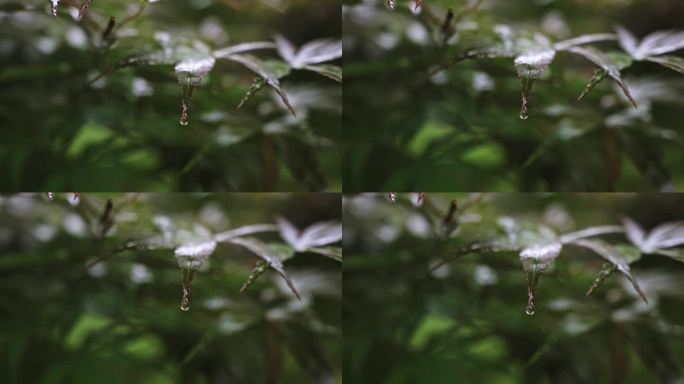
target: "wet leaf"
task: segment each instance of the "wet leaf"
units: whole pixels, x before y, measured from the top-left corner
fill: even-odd
[[[623,80],[620,71],[631,64],[631,60],[626,56],[617,54],[608,55],[592,47],[571,47],[566,50],[584,57],[605,71],[607,75],[614,79],[614,80],[620,87],[625,95],[635,108],[637,108],[637,104]]]
[[[199,269],[200,267],[216,249],[217,243],[216,241],[207,241],[203,242],[197,242],[185,244],[175,249],[174,253],[180,268],[185,269]]]
[[[337,261],[342,262],[343,260],[343,252],[341,247],[337,247],[331,246],[332,247],[314,248],[309,248],[307,251],[317,253]]]
[[[632,284],[632,285],[644,302],[649,303],[645,295],[642,291],[637,281],[632,274],[628,262],[619,255],[611,245],[600,240],[576,240],[571,243],[588,249],[595,253],[616,266],[617,270],[623,274]]]
[[[251,42],[243,43],[232,46],[227,47],[217,50],[213,52],[213,56],[218,59],[223,58],[227,58],[231,55],[244,52],[256,50],[267,49],[275,49],[275,44],[271,42],[256,41],[258,42]]]
[[[302,67],[304,69],[315,72],[319,74],[329,78],[335,81],[342,83],[343,74],[342,73],[342,68],[335,65],[331,65],[322,64],[318,65],[309,65]]]
[[[616,225],[607,225],[605,226],[600,226],[590,227],[577,231],[565,234],[560,237],[560,241],[563,243],[569,243],[581,239],[609,234],[623,233],[625,231],[622,226]]]
[[[281,88],[279,78],[282,77],[283,66],[276,66],[273,62],[269,63],[266,63],[255,56],[247,54],[243,55],[232,54],[224,57],[226,59],[240,63],[260,76],[267,82],[265,83],[274,89],[293,116],[296,116],[296,114],[287,97],[287,96]]]
[[[93,0],[86,0],[80,8],[79,10],[78,17],[79,20],[83,17],[90,6]]]
[[[644,253],[656,253],[663,249],[675,247],[684,244],[684,221],[661,224],[653,229],[648,234],[637,224],[629,218],[624,218],[623,222],[628,239]]]
[[[312,41],[305,44],[297,51],[291,42],[281,35],[276,35],[275,40],[278,52],[283,59],[291,66],[296,69],[301,69],[308,65],[318,64],[337,59],[342,58],[342,44],[341,40],[322,39]]]
[[[230,230],[219,233],[215,237],[216,242],[224,242],[229,240],[233,238],[259,233],[270,232],[274,232],[278,231],[278,227],[274,225],[270,224],[253,224],[255,225],[250,225],[238,227]]]
[[[294,255],[294,249],[284,244],[268,244],[264,243],[259,240],[251,238],[233,238],[226,241],[241,246],[252,252],[267,263],[267,265],[277,271],[286,282],[288,286],[299,300],[301,300],[300,295],[287,274],[284,269],[283,261],[284,261],[290,258]]]
[[[616,35],[610,34],[600,33],[602,34],[591,34],[578,36],[573,38],[558,42],[554,44],[554,50],[566,50],[569,48],[581,45],[591,44],[592,43],[604,41],[611,41],[617,39]]]
[[[282,238],[288,242],[296,251],[300,252],[308,250],[309,248],[318,247],[338,242],[342,240],[342,225],[338,222],[322,222],[313,224],[300,232],[297,228],[284,218],[278,218],[277,222]]]
[[[586,296],[588,296],[602,284],[617,268],[615,264],[611,263],[604,263],[602,267],[588,291],[587,290]]]
[[[649,57],[645,59],[645,60],[657,63],[667,68],[671,69],[680,73],[684,75],[684,59],[676,56],[660,56],[658,57]]]
[[[57,11],[59,4],[60,0],[51,0],[51,12],[52,16],[57,16]]]
[[[530,272],[543,272],[548,270],[559,255],[562,249],[562,244],[559,242],[551,242],[549,243],[532,245],[521,250],[519,256],[522,264],[525,271]]]

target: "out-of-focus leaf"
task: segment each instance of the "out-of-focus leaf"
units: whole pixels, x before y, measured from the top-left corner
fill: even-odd
[[[572,38],[558,42],[554,44],[554,50],[566,50],[569,48],[581,45],[584,45],[596,42],[617,40],[616,35],[612,34],[601,33],[599,34],[593,34],[583,35]]]
[[[326,187],[327,183],[324,177],[317,159],[311,147],[305,144],[297,138],[278,135],[275,141],[287,167],[295,178],[301,181],[306,188],[311,191],[318,191],[322,190]]]
[[[586,228],[578,231],[565,234],[560,237],[561,243],[569,243],[581,239],[609,234],[622,233],[625,231],[622,226],[614,225],[608,225],[604,226],[598,226]]]
[[[600,240],[591,240],[581,239],[579,240],[575,240],[571,243],[588,249],[595,253],[616,266],[617,270],[621,272],[632,284],[632,285],[644,302],[649,303],[645,295],[642,291],[637,281],[632,274],[629,265],[616,251],[611,245]]]
[[[222,242],[227,241],[233,238],[249,235],[257,233],[269,232],[273,232],[278,231],[278,227],[274,225],[270,224],[256,224],[252,225],[243,226],[219,233],[215,237],[216,242]]]
[[[660,250],[673,247],[684,244],[684,222],[673,222],[662,224],[651,230],[648,234],[637,224],[632,219],[625,217],[623,222],[628,239],[644,253],[658,253]]]
[[[342,239],[342,225],[337,222],[326,222],[316,223],[308,227],[301,232],[287,220],[283,218],[278,218],[277,221],[281,236],[297,251],[301,252],[314,247],[318,247],[338,242]]]
[[[320,39],[309,42],[304,45],[297,51],[290,41],[280,35],[276,35],[275,38],[278,52],[285,61],[294,68],[299,69],[303,68],[308,65],[318,64],[337,59],[342,57],[342,44],[341,40]]]
[[[680,73],[684,75],[684,59],[680,57],[676,56],[672,56],[668,55],[668,56],[649,57],[645,59],[645,60],[657,63]]]
[[[228,58],[228,56],[244,52],[256,50],[267,49],[275,49],[275,44],[271,42],[263,42],[259,41],[257,42],[251,42],[243,43],[219,49],[213,52],[214,57],[219,58]]]

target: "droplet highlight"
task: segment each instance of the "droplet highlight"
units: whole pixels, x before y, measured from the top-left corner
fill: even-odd
[[[387,7],[393,10],[396,8],[396,0],[387,0]]]

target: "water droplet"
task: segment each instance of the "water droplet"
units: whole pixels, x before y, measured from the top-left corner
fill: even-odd
[[[181,125],[185,126],[189,125],[189,113],[190,109],[189,105],[195,87],[191,83],[189,79],[186,84],[181,85],[182,101],[181,109],[180,122]]]
[[[522,77],[521,80],[522,86],[521,103],[520,116],[519,114],[520,119],[525,120],[529,119],[529,110],[528,108],[529,98],[534,82],[534,78],[528,77]]]
[[[182,297],[180,307],[181,311],[188,311],[190,308],[190,289],[196,270],[191,268],[181,268],[182,284]]]
[[[391,9],[395,9],[396,5],[396,1],[394,0],[387,0],[387,6]]]
[[[388,199],[392,202],[394,203],[395,202],[397,197],[395,192],[392,192],[388,193]]]
[[[51,0],[51,15],[53,16],[57,16],[57,8],[60,0]]]
[[[54,200],[54,193],[52,192],[47,192],[47,195],[50,200]]]
[[[535,311],[534,301],[537,288],[540,279],[541,273],[534,271],[532,272],[528,272],[527,280],[528,290],[528,298],[526,310],[526,315],[534,315]]]

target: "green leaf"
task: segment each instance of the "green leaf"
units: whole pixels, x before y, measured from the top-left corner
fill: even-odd
[[[616,266],[617,270],[621,272],[632,284],[635,290],[644,302],[648,303],[647,299],[640,287],[637,280],[632,275],[628,262],[620,256],[616,248],[612,247],[611,245],[600,240],[576,240],[571,243],[588,249],[595,253]]]
[[[260,76],[265,80],[268,85],[274,89],[293,116],[296,116],[296,114],[287,97],[287,96],[281,88],[279,79],[289,73],[289,70],[286,70],[286,65],[281,65],[275,60],[267,62],[261,60],[255,56],[247,54],[241,55],[232,54],[223,57],[223,58],[240,63]]]
[[[308,65],[302,68],[304,69],[315,72],[331,79],[340,83],[342,83],[342,68],[335,65],[322,64],[318,65]]]
[[[274,243],[266,244],[257,239],[251,238],[231,238],[226,241],[245,248],[253,253],[263,260],[267,265],[277,271],[285,281],[297,298],[302,300],[298,292],[287,273],[285,272],[283,262],[294,256],[294,249],[286,244],[280,243]],[[252,274],[256,274],[254,281],[260,273],[253,271]],[[261,266],[257,265],[256,271]]]
[[[620,87],[625,95],[635,108],[637,108],[637,104],[623,80],[620,71],[625,68],[631,65],[632,61],[627,55],[616,53],[606,54],[593,47],[573,47],[566,49],[568,51],[582,56],[604,70]]]
[[[676,56],[659,56],[657,57],[649,57],[645,58],[645,60],[657,63],[667,68],[671,69],[680,73],[684,75],[684,59]]]
[[[342,262],[343,260],[343,253],[341,247],[331,246],[327,247],[309,248],[308,251],[310,252],[317,253],[337,261]]]

